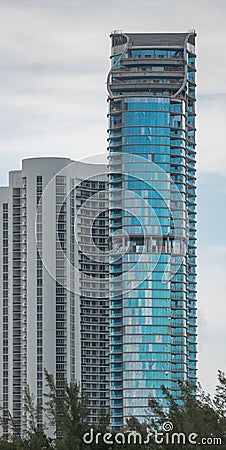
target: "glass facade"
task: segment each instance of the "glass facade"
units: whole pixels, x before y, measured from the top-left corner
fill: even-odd
[[[111,404],[112,426],[118,428],[124,425],[127,417],[133,414],[142,421],[145,417],[149,393],[163,402],[161,388],[163,384],[170,389],[175,399],[179,396],[177,379],[196,382],[196,228],[195,209],[196,205],[195,150],[195,32],[184,34],[112,34],[111,69],[108,76],[109,104],[109,139],[110,234],[113,251],[110,262],[110,354]]]

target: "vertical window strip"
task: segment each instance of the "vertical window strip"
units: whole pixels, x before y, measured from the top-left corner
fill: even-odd
[[[4,439],[8,440],[8,422],[7,418],[8,404],[8,204],[4,202],[3,207],[3,239],[2,243],[3,253],[3,289],[3,394],[3,433]]]
[[[42,176],[38,175],[36,179],[36,203],[37,207],[36,220],[37,235],[36,233],[37,245],[36,262],[37,266],[36,271],[37,285],[36,289],[37,301],[36,311],[37,315],[37,378],[37,406],[38,410],[37,417],[37,427],[42,429],[43,423],[43,409],[42,411],[43,403],[43,314],[42,310],[43,306],[43,277],[42,252],[42,201],[43,183]]]
[[[67,251],[67,200],[65,199],[66,193],[66,178],[63,176],[56,176],[56,251],[57,249],[56,256],[56,387],[60,396],[61,390],[61,382],[62,378],[67,379],[67,292],[65,287],[66,281],[66,270],[64,258]]]

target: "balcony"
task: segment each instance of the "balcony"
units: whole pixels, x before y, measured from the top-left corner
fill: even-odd
[[[122,127],[122,122],[120,121],[116,122],[110,126],[112,127],[111,128],[112,130],[117,129]]]
[[[176,68],[173,70],[170,68],[166,68],[163,70],[154,69],[138,68],[135,68],[131,69],[121,69],[113,72],[113,76],[116,78],[128,78],[126,79],[132,78],[149,77],[147,78],[156,77],[161,78],[166,77],[168,78],[175,77],[175,78],[184,76],[183,75],[184,71],[185,70]],[[121,108],[116,111],[122,112]]]
[[[137,80],[130,80],[126,81],[126,80],[122,81],[112,82],[110,85],[112,91],[120,91],[118,92],[127,91],[133,91],[144,90],[142,89],[153,91],[153,89],[156,90],[164,90],[169,89],[178,90],[181,85],[181,82],[173,82],[163,83],[159,81],[153,82],[155,81],[145,80],[139,80],[135,79]],[[168,91],[164,93],[167,95],[169,95]],[[111,128],[114,129],[114,127]]]
[[[169,58],[167,58],[162,55],[146,55],[142,57],[141,55],[136,57],[130,58],[122,58],[121,62],[125,65],[123,66],[130,66],[139,64],[140,65],[144,64],[147,65],[154,64],[159,65],[161,62],[161,65],[166,65],[170,64],[171,65],[175,65],[182,64],[183,62],[183,57],[177,56],[172,56]]]

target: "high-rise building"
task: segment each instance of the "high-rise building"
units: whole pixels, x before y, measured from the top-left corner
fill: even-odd
[[[145,417],[150,393],[165,405],[161,387],[165,384],[177,402],[180,394],[178,379],[196,382],[197,351],[196,318],[196,259],[195,94],[195,31],[186,33],[136,34],[117,32],[112,33],[111,67],[107,81],[109,109],[109,130],[108,175],[106,166],[72,161],[67,158],[33,158],[22,161],[22,170],[10,172],[9,186],[0,188],[0,347],[0,403],[5,411],[9,410],[14,421],[14,433],[22,434],[27,426],[27,413],[24,405],[27,384],[39,407],[38,426],[42,427],[45,418],[42,409],[46,387],[44,369],[53,375],[60,390],[60,377],[79,381],[89,400],[91,422],[96,422],[101,408],[110,406],[112,427],[119,430],[131,414],[142,421]],[[3,422],[3,434],[7,439],[9,431],[7,424]]]
[[[72,161],[67,158],[31,158],[22,161],[22,170],[10,172],[9,179],[9,187],[0,188],[0,259],[0,346],[1,350],[0,365],[0,402],[5,411],[9,410],[14,422],[14,433],[21,434],[27,429],[27,415],[25,407],[25,392],[28,384],[38,406],[43,407],[45,387],[44,369],[53,374],[58,387],[60,377],[64,377],[69,381],[78,380],[89,399],[90,415],[93,422],[97,420],[100,408],[108,406],[109,383],[108,274],[108,198],[106,166]],[[38,416],[38,427],[42,426],[44,419],[41,407]],[[9,431],[6,422],[3,426],[3,434],[6,439]]]
[[[110,400],[113,428],[124,426],[127,417],[134,415],[142,421],[145,417],[150,393],[163,402],[161,387],[164,383],[176,400],[179,396],[178,379],[196,382],[196,188],[195,165],[196,161],[195,140],[195,31],[185,33],[160,33],[137,34],[114,32],[111,36],[111,67],[107,82],[109,97],[109,146],[110,236],[117,249],[110,259]]]

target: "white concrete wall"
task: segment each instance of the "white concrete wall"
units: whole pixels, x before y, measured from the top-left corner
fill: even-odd
[[[36,231],[36,215],[37,211],[36,198],[36,180],[38,175],[42,176],[43,195],[42,214],[42,254],[43,262],[46,267],[43,271],[43,366],[50,373],[56,376],[56,300],[55,296],[56,262],[56,208],[55,175],[66,176],[67,192],[70,193],[71,179],[76,185],[87,178],[92,177],[96,180],[107,180],[106,165],[95,165],[78,162],[74,162],[67,158],[48,158],[30,158],[22,161],[22,170],[10,172],[9,181],[9,188],[0,188],[0,203],[9,197],[9,239],[11,239],[9,246],[10,253],[9,262],[10,279],[9,288],[9,320],[11,325],[9,331],[9,387],[13,382],[13,337],[12,332],[13,314],[12,291],[13,293],[12,274],[13,265],[12,260],[13,249],[12,242],[12,191],[14,187],[22,187],[24,177],[26,177],[26,198],[20,200],[26,209],[26,217],[21,218],[22,230],[26,233],[21,235],[21,246],[26,252],[24,258],[28,260],[22,264],[24,280],[21,284],[26,287],[26,291],[21,299],[27,323],[25,330],[27,350],[24,355],[24,362],[26,366],[25,377],[22,385],[28,384],[32,393],[36,396],[37,388],[37,254]],[[78,293],[75,297],[75,377],[80,383],[81,379],[80,300]],[[70,381],[70,311],[68,307],[67,312],[67,377]],[[69,282],[75,284],[75,291],[79,293],[79,280],[78,275],[72,280],[70,263],[66,262],[66,276]],[[13,409],[13,403],[12,388],[9,392],[9,407],[11,413]],[[2,314],[0,314],[0,330],[2,330]],[[70,226],[69,216],[67,213],[67,227]],[[0,237],[2,228],[2,220],[0,220]],[[2,375],[2,358],[0,364],[0,370]],[[75,259],[78,265],[78,255],[75,254]],[[66,298],[69,306],[69,291]],[[2,377],[0,375],[0,390]],[[25,412],[21,410],[21,417]],[[1,281],[0,279],[0,289],[2,289]]]

